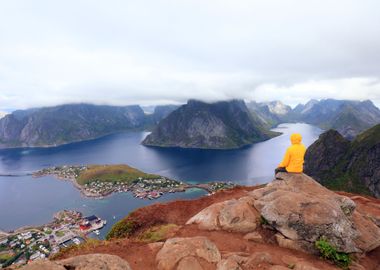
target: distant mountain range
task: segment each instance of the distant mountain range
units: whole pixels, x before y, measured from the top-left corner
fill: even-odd
[[[300,104],[293,109],[279,101],[262,103],[250,102],[247,105],[251,112],[269,127],[274,127],[280,123],[289,122],[304,122],[310,124],[316,125],[325,130],[334,129],[340,132],[345,138],[352,139],[361,132],[375,125],[380,123],[380,111],[370,100],[362,101],[336,100],[331,99],[326,99],[322,100],[311,100],[304,105]]]
[[[185,105],[148,106],[143,108],[150,113],[145,113],[140,106],[105,106],[86,104],[72,104],[50,107],[16,111],[0,119],[0,148],[40,146],[53,146],[78,141],[91,139],[117,132],[129,130],[155,130],[144,142],[144,145],[189,147],[196,148],[235,148],[269,138],[274,135],[267,130],[281,123],[288,122],[303,122],[319,126],[324,129],[337,129],[345,138],[352,139],[359,133],[375,125],[380,123],[380,110],[370,101],[352,101],[327,99],[322,101],[312,100],[304,105],[300,104],[293,109],[279,101],[257,103],[234,100],[209,104],[199,101],[191,100]]]
[[[346,138],[352,139],[361,132],[375,125],[380,123],[380,111],[370,100],[362,101],[336,100],[332,99],[326,99],[321,101],[313,100],[309,101],[306,105],[301,104],[297,106],[288,114],[286,119],[289,121],[300,121],[319,126],[321,128],[326,130],[331,129],[335,129]]]
[[[142,144],[149,146],[216,149],[229,149],[238,148],[252,143],[268,139],[278,134],[265,129],[262,121],[252,116],[244,101],[240,100],[225,101],[213,103],[207,103],[195,100],[190,100],[187,104],[180,107],[165,118],[156,126],[151,134],[146,137]]]
[[[59,106],[15,111],[0,120],[0,148],[40,146],[53,146],[78,141],[91,139],[118,132],[129,130],[141,130],[154,125],[163,117],[165,117],[172,110],[172,106],[161,106],[155,109],[158,111],[150,115],[145,115],[140,106],[135,105],[131,106],[106,106],[86,104],[69,104]]]
[[[305,173],[320,181],[323,185],[336,190],[345,190],[350,192],[370,194],[380,198],[380,125],[376,125],[360,134],[352,141],[347,140],[338,132],[334,130],[330,130],[320,135],[319,139],[310,146],[307,150],[305,158]]]

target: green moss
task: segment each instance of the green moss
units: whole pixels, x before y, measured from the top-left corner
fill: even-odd
[[[335,247],[332,246],[325,237],[321,237],[320,239],[315,242],[315,246],[319,251],[321,256],[325,259],[329,260],[333,262],[340,267],[347,270],[351,262],[351,259],[349,254],[342,252],[338,252]]]
[[[167,238],[168,234],[174,230],[175,230],[179,227],[177,225],[173,224],[166,224],[164,225],[156,226],[145,231],[140,237],[141,240],[145,242],[156,242],[161,241]]]
[[[262,216],[260,216],[260,221],[259,221],[261,225],[269,225],[269,222]]]

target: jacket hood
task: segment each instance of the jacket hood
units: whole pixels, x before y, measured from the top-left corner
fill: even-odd
[[[302,140],[302,136],[298,133],[293,133],[290,138],[292,144],[300,144]]]

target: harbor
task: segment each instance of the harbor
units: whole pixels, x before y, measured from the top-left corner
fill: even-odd
[[[83,217],[81,212],[70,210],[64,210],[55,214],[52,222],[41,226],[22,228],[0,235],[0,267],[16,267],[24,265],[37,260],[42,260],[48,258],[57,253],[62,249],[66,248],[86,242],[90,233],[99,234],[99,231],[106,225],[107,221],[100,218],[94,215]]]

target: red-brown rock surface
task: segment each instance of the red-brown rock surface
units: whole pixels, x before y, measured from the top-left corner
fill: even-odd
[[[129,263],[119,257],[114,255],[102,254],[90,254],[88,255],[84,255],[72,257],[64,260],[52,262],[46,261],[38,261],[27,266],[21,269],[23,270],[85,270],[131,270]]]

